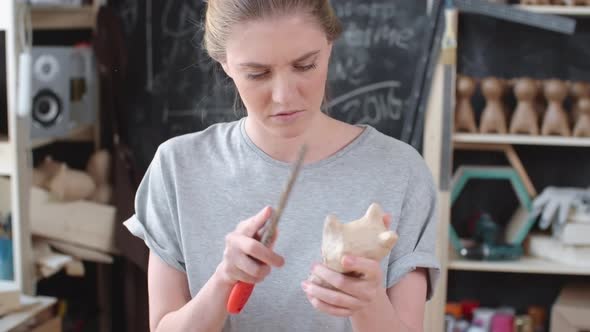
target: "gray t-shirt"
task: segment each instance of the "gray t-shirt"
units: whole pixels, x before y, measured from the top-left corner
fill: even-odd
[[[400,238],[388,257],[381,262],[385,287],[391,287],[409,272],[418,267],[427,268],[429,272],[428,299],[439,276],[439,266],[435,255],[436,211],[436,192],[431,174],[419,153],[409,145],[381,133],[369,126],[363,126],[364,130],[355,140],[333,155],[321,161],[303,166],[279,225],[279,235],[274,250],[285,258],[285,266],[275,270],[257,286],[241,314],[229,316],[223,331],[352,331],[349,319],[332,316],[316,311],[308,301],[299,284],[308,277],[313,263],[321,261],[321,240],[325,217],[331,213],[344,222],[360,218],[374,201],[393,216],[392,228]],[[225,237],[241,221],[255,214],[266,205],[276,206],[291,169],[290,164],[275,160],[258,148],[246,134],[243,119],[235,122],[215,124],[200,132],[174,137],[160,146],[136,194],[134,215],[124,223],[134,235],[143,239],[151,250],[171,266],[187,274],[190,291],[193,298],[211,276],[222,259]]]

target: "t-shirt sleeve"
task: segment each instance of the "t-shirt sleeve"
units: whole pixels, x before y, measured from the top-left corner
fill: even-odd
[[[144,240],[151,252],[157,255],[168,264],[182,272],[186,272],[184,259],[181,246],[178,217],[175,208],[175,194],[172,167],[163,155],[162,147],[160,145],[137,190],[135,200],[135,214],[123,223],[132,234]]]
[[[409,166],[407,189],[398,223],[397,231],[399,238],[389,258],[386,288],[391,287],[401,280],[406,274],[418,268],[423,268],[427,270],[428,283],[427,300],[431,298],[440,274],[440,266],[435,253],[436,243],[437,209],[436,188],[432,176],[423,159],[416,153],[416,157],[408,159],[413,161]]]

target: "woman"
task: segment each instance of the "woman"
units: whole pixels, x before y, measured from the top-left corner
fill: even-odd
[[[160,146],[138,190],[136,197],[136,214],[125,223],[132,233],[144,239],[150,250],[148,280],[151,330],[160,331],[422,331],[425,301],[431,296],[438,269],[434,253],[435,229],[435,190],[431,176],[420,155],[409,146],[365,125],[350,125],[334,119],[321,112],[332,44],[342,30],[328,0],[209,0],[205,20],[205,47],[212,58],[219,63],[235,84],[248,115],[239,121],[214,125],[203,131],[173,138]],[[381,262],[348,256],[342,263],[361,274],[359,278],[348,277],[330,270],[321,264],[320,246],[324,219],[330,212],[347,221],[360,218],[373,201],[394,215],[382,221],[398,233],[399,239],[389,256]],[[304,164],[279,226],[280,233],[270,249],[251,238],[273,212],[268,206],[277,202],[299,148],[304,142],[309,146]],[[258,284],[244,309],[239,315],[227,315],[226,303],[233,285],[239,280]],[[312,272],[334,286],[336,291],[306,281]]]

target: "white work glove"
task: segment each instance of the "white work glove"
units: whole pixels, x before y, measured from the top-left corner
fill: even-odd
[[[590,199],[590,188],[558,187],[549,186],[533,201],[533,210],[532,212],[534,219],[541,214],[539,225],[540,229],[547,229],[551,224],[558,228],[566,223],[571,209],[572,207],[581,206]]]

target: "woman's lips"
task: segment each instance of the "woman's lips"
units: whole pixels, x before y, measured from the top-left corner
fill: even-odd
[[[271,116],[274,119],[283,122],[287,122],[292,121],[296,119],[304,113],[304,111],[300,110],[296,111],[292,111],[280,112],[276,114]]]

